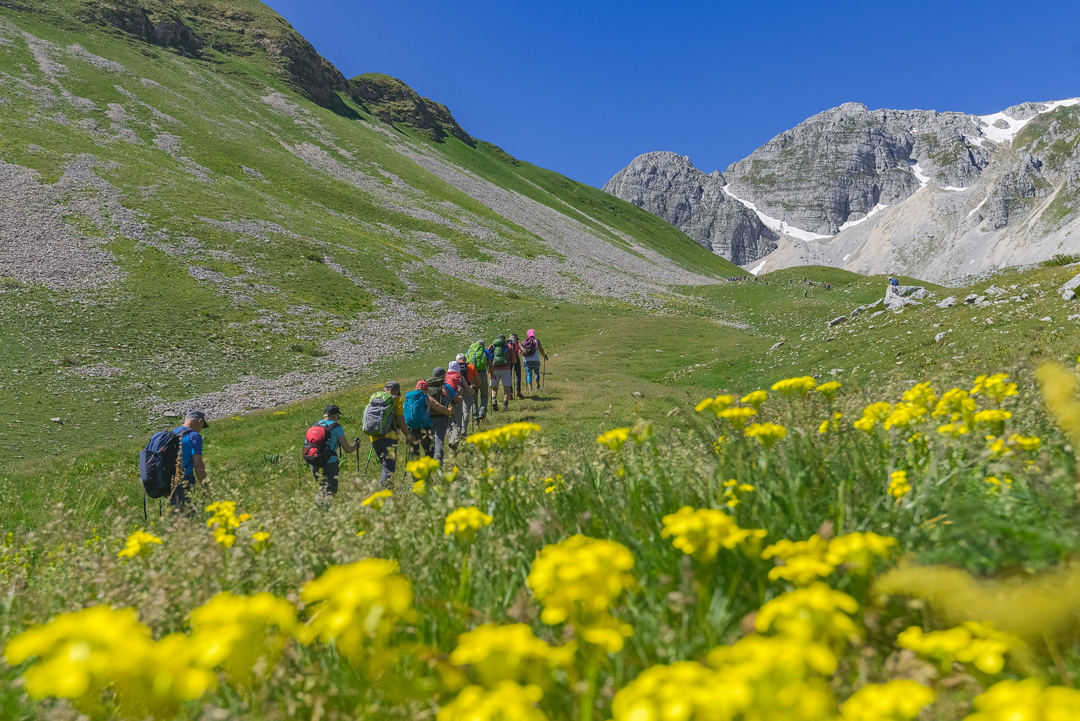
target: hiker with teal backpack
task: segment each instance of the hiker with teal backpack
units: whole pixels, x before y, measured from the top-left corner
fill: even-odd
[[[483,420],[487,415],[489,385],[487,372],[489,356],[483,342],[478,340],[471,345],[465,353],[467,364],[472,366],[478,373],[475,385],[477,402],[474,410],[474,420],[479,421]]]
[[[325,406],[323,418],[310,427],[305,436],[305,443],[302,454],[305,461],[309,464],[314,478],[319,485],[316,501],[326,501],[336,495],[338,488],[339,462],[338,451],[344,451],[347,455],[357,449],[354,443],[358,444],[358,437],[352,444],[346,439],[344,430],[340,424],[340,410],[337,405],[332,404]]]
[[[404,434],[407,444],[411,446],[415,441],[405,421],[404,402],[400,392],[400,384],[396,381],[388,381],[382,391],[378,391],[371,396],[364,412],[362,429],[369,435],[373,451],[380,463],[382,470],[379,482],[381,487],[385,489],[390,487],[391,480],[396,470],[397,447],[399,438],[398,431]]]
[[[410,449],[410,455],[416,457],[423,455],[434,457],[434,423],[432,417],[433,413],[447,416],[451,415],[451,411],[431,399],[428,393],[429,387],[426,381],[421,380],[417,384],[416,389],[406,394],[403,406],[404,418],[409,431],[416,440]]]
[[[489,348],[491,355],[490,379],[491,383],[491,399],[493,410],[497,407],[499,385],[502,385],[504,398],[503,411],[508,410],[509,402],[513,396],[512,381],[512,361],[506,337],[500,333]]]
[[[436,410],[431,411],[433,425],[432,430],[434,444],[432,458],[441,463],[443,459],[452,423],[453,409],[456,405],[461,403],[461,397],[452,385],[447,382],[445,368],[438,367],[433,370],[432,379],[428,381],[429,400],[437,406],[449,409],[450,413],[444,415]]]

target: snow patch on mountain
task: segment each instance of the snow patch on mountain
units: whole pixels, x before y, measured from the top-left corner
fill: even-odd
[[[1034,117],[1054,110],[1060,107],[1069,107],[1080,103],[1080,97],[1045,103],[1043,108],[1034,115],[1025,119],[1017,119],[1007,115],[1005,111],[976,117],[985,123],[987,127],[982,127],[981,131],[986,138],[995,143],[1008,144],[1012,142],[1019,133]]]
[[[758,210],[754,203],[742,199],[733,194],[728,187],[724,186],[722,190],[727,195],[740,203],[756,214],[764,225],[775,232],[800,240],[809,241],[827,239],[833,236],[814,233],[797,228],[784,221],[768,215]]]

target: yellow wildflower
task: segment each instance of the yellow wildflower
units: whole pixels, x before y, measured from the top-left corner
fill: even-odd
[[[865,407],[861,418],[853,423],[854,428],[870,433],[878,422],[884,422],[889,416],[892,410],[892,405],[886,402],[876,402]]]
[[[459,507],[446,516],[444,527],[444,536],[454,535],[460,540],[469,543],[474,541],[477,531],[493,523],[493,516],[483,513],[474,506]]]
[[[906,470],[896,470],[890,476],[890,480],[888,486],[888,493],[898,500],[911,491],[912,487],[908,480]]]
[[[462,690],[454,700],[439,710],[435,721],[547,721],[547,717],[534,706],[543,698],[543,690],[538,686],[532,685],[522,686],[511,681],[502,681],[493,689],[486,689],[480,686],[469,686]]]
[[[629,436],[630,428],[616,428],[599,435],[596,440],[597,444],[605,446],[611,450],[616,452],[622,449],[626,442]]]
[[[1029,678],[1021,680],[1005,680],[994,685],[974,700],[976,712],[966,717],[963,721],[1014,721],[1021,720],[1044,721],[1080,718],[1080,690],[1057,686],[1045,687],[1041,680]]]
[[[491,688],[504,681],[545,685],[549,679],[551,669],[568,666],[572,663],[576,646],[572,644],[556,649],[534,635],[529,625],[519,624],[507,625],[484,624],[459,636],[456,648],[449,657],[452,664],[471,666],[480,680],[486,687]]]
[[[837,381],[830,381],[817,386],[814,391],[822,394],[827,400],[832,401],[836,393],[843,385]]]
[[[732,687],[720,672],[693,661],[681,661],[666,665],[656,665],[646,669],[617,692],[612,703],[613,721],[659,721],[668,719],[680,721],[732,718],[735,710],[745,706],[745,702],[738,698],[739,687]]]
[[[216,542],[227,549],[235,544],[235,532],[242,523],[250,519],[250,514],[241,514],[238,518],[235,513],[236,505],[235,501],[221,501],[209,505],[206,509],[212,516],[207,522],[207,526],[211,529]]]
[[[755,619],[755,628],[761,633],[772,631],[796,641],[808,642],[817,641],[827,643],[831,641],[844,642],[859,635],[857,627],[850,617],[858,611],[858,603],[851,597],[820,582],[807,587],[790,591],[770,601],[761,607]]]
[[[770,448],[775,442],[786,437],[787,431],[785,427],[771,423],[762,423],[749,426],[743,431],[745,436],[754,438],[766,448]]]
[[[880,535],[870,532],[855,532],[836,537],[829,541],[827,550],[824,555],[824,559],[829,563],[835,566],[844,566],[861,573],[866,573],[870,571],[875,559],[880,558],[886,558],[894,552],[898,544],[895,538]]]
[[[840,721],[913,721],[918,718],[923,709],[934,701],[936,695],[933,690],[915,681],[903,679],[881,684],[868,684],[860,688],[843,704]]]
[[[431,474],[440,468],[440,463],[432,457],[425,456],[413,461],[409,461],[406,465],[406,471],[421,481],[427,480]]]
[[[710,562],[714,560],[720,548],[731,550],[737,547],[749,550],[751,545],[765,537],[766,531],[762,529],[741,529],[732,517],[721,511],[713,509],[694,509],[686,505],[676,513],[664,516],[662,520],[664,527],[661,533],[662,538],[673,538],[674,547],[704,562]]]
[[[1009,443],[1018,446],[1023,450],[1029,452],[1033,452],[1038,451],[1041,447],[1041,439],[1037,436],[1024,436],[1016,434],[1011,434],[1008,439]]]
[[[967,425],[973,424],[973,418],[978,406],[965,390],[954,388],[944,393],[932,413],[932,417],[950,416],[952,421],[964,420]]]
[[[767,401],[768,395],[766,391],[762,390],[755,390],[740,399],[741,402],[750,406],[757,410]]]
[[[775,383],[771,386],[771,390],[780,392],[786,396],[800,395],[805,397],[809,391],[813,389],[818,385],[816,380],[813,377],[807,376],[792,378],[782,380]]]
[[[887,418],[883,422],[883,427],[887,431],[894,427],[906,428],[926,414],[926,410],[922,407],[907,403],[900,403],[893,407]]]
[[[1037,371],[1041,393],[1048,409],[1062,431],[1075,447],[1080,447],[1080,402],[1077,402],[1077,377],[1057,364],[1045,363]]]
[[[971,391],[971,395],[984,395],[992,399],[999,405],[1005,397],[1017,395],[1017,383],[1007,383],[1009,375],[1000,373],[992,375],[981,375],[976,378],[975,385]]]
[[[269,593],[262,593],[252,596],[238,596],[228,592],[216,594],[209,602],[191,612],[192,641],[216,666],[220,664],[234,682],[243,682],[250,678],[258,662],[263,658],[271,668],[296,628],[296,611],[294,605]]]
[[[951,423],[940,425],[937,430],[941,435],[948,435],[954,438],[970,433],[971,428],[966,424],[960,421],[956,421]]]
[[[976,423],[999,424],[1003,423],[1012,417],[1011,412],[998,409],[986,409],[975,414],[974,419]]]
[[[411,489],[413,493],[419,496],[425,496],[427,493],[426,484],[424,480],[416,480],[413,484]]]
[[[735,401],[734,395],[719,395],[714,398],[707,398],[699,402],[695,407],[696,412],[712,411],[713,413],[718,414],[732,405]]]
[[[718,417],[729,421],[736,430],[742,429],[749,418],[757,414],[757,411],[752,408],[740,407],[734,407],[724,410],[717,414]]]
[[[1023,642],[1013,635],[995,630],[991,625],[977,622],[967,622],[958,627],[946,630],[926,633],[919,627],[913,626],[902,632],[897,638],[897,646],[911,650],[938,663],[943,669],[947,669],[955,662],[970,663],[984,673],[993,675],[1001,672],[1004,667],[1004,655],[1011,650],[1023,647]]]
[[[545,546],[534,561],[527,579],[527,584],[543,608],[540,621],[550,625],[569,623],[574,627],[578,638],[601,647],[610,652],[617,652],[624,644],[624,639],[633,634],[632,626],[620,623],[609,610],[616,604],[624,591],[635,586],[635,580],[630,571],[634,564],[633,554],[626,547],[614,541],[591,538],[578,534],[559,543]]]
[[[140,555],[145,556],[149,555],[154,544],[158,545],[162,544],[162,539],[147,532],[141,530],[137,530],[127,538],[125,547],[117,554],[119,558],[132,557]]]
[[[928,381],[917,384],[907,391],[902,395],[902,400],[914,406],[921,408],[928,414],[939,400]]]
[[[392,498],[393,494],[389,489],[383,489],[372,494],[366,498],[361,503],[362,507],[371,507],[375,510],[381,510],[387,498]]]

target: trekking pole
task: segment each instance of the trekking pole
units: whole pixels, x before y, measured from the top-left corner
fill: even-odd
[[[370,461],[374,451],[373,444],[369,450],[369,454],[367,460],[365,464],[364,475],[366,476],[367,471],[370,464]],[[359,447],[356,451],[357,455],[357,467],[359,471]]]

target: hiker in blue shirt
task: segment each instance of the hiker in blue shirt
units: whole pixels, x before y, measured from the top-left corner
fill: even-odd
[[[338,422],[340,418],[340,410],[337,405],[331,404],[325,407],[323,419],[319,420],[317,424],[331,429],[329,443],[332,454],[326,464],[321,466],[311,465],[313,476],[320,486],[315,500],[320,501],[328,500],[338,492],[339,461],[338,452],[340,450],[347,454],[355,452],[356,448],[345,436],[345,431]]]
[[[209,427],[205,413],[199,410],[191,410],[186,413],[184,423],[172,431],[180,437],[181,461],[184,478],[173,486],[168,503],[177,511],[185,509],[189,502],[189,495],[197,481],[205,485],[206,471],[203,459],[203,439],[200,431]]]

